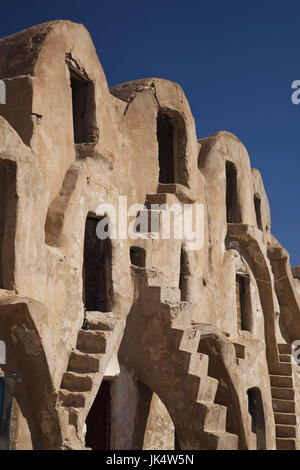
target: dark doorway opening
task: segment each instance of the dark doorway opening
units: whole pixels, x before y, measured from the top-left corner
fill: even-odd
[[[94,86],[93,82],[82,76],[70,68],[70,78],[72,93],[73,122],[74,130],[74,139],[75,143],[87,143],[94,142],[97,136],[94,133],[96,128],[95,121],[95,105]]]
[[[111,413],[110,408],[110,381],[103,381],[100,387],[95,400],[91,408],[86,421],[87,430],[86,435],[85,445],[93,450],[110,450],[110,417]]]
[[[84,245],[83,276],[83,302],[87,311],[93,311],[110,312],[112,309],[113,299],[112,276],[112,250],[111,241],[109,238],[102,240],[97,237],[96,229],[98,222],[102,219],[91,216],[88,216],[86,221]]]
[[[226,164],[226,203],[227,219],[227,223],[241,223],[241,215],[240,208],[238,203],[237,180],[237,173],[235,165],[231,162],[227,161]]]
[[[159,182],[163,184],[169,184],[174,183],[174,130],[170,118],[165,114],[159,111],[157,118],[157,135],[159,150],[159,165],[160,169],[159,174]]]
[[[15,163],[7,160],[0,162],[0,288],[5,289],[11,289],[13,286],[14,258],[14,241],[16,222],[16,209],[17,205],[16,182],[16,167]]]
[[[257,225],[259,229],[260,230],[262,231],[263,230],[261,214],[261,200],[259,196],[259,195],[256,194],[254,197],[254,201],[256,217]]]
[[[188,257],[187,253],[182,246],[181,250],[180,261],[180,272],[179,287],[181,294],[181,301],[188,301],[188,280],[189,276]]]
[[[249,279],[242,275],[238,274],[236,276],[236,294],[237,316],[237,326],[239,330],[250,330],[251,314],[250,286]]]
[[[248,398],[248,410],[252,418],[252,432],[256,434],[256,444],[257,450],[266,450],[266,437],[265,422],[263,405],[261,393],[259,388],[255,387],[247,390]]]
[[[187,136],[185,120],[181,114],[173,110],[163,108],[158,111],[157,118],[157,136],[159,155],[159,183],[164,184],[180,184],[188,186],[188,173],[186,163],[186,156]]]
[[[146,263],[146,250],[140,247],[132,246],[130,249],[130,256],[131,264],[135,266],[144,268]]]

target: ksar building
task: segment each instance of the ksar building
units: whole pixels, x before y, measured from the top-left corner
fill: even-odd
[[[300,338],[300,271],[290,267],[288,254],[271,233],[270,210],[260,173],[251,167],[248,154],[243,144],[232,134],[223,131],[197,141],[194,120],[182,89],[176,83],[154,78],[128,82],[110,89],[89,34],[83,26],[67,21],[57,21],[30,28],[0,41],[0,77],[6,85],[6,104],[0,104],[0,336],[2,342],[0,390],[0,449],[296,449],[300,447],[297,426],[300,409],[300,379],[297,365],[292,356],[292,343]],[[101,201],[116,207],[125,195],[129,206],[138,203],[145,204],[144,217],[159,221],[144,237],[99,239],[96,232],[100,217],[97,210]],[[203,246],[191,250],[185,237],[165,239],[159,236],[165,205],[204,207]]]

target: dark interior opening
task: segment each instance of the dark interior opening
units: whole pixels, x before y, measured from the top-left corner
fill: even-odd
[[[3,378],[0,378],[0,427],[1,425],[2,417],[3,413],[4,399],[5,387],[5,383]]]
[[[240,208],[238,203],[237,182],[237,173],[235,165],[231,162],[227,161],[226,164],[226,203],[227,219],[227,223],[241,223],[241,215]]]
[[[237,326],[239,330],[250,330],[251,312],[250,290],[249,279],[242,275],[236,274],[236,294],[237,316]]]
[[[94,450],[110,450],[110,417],[111,413],[110,398],[110,381],[102,381],[102,382],[94,402],[87,417],[86,422],[87,429],[85,441],[85,446]]]
[[[132,246],[130,249],[130,256],[131,264],[135,266],[144,268],[145,267],[146,259],[146,250],[140,247]]]
[[[257,225],[259,229],[259,230],[263,230],[262,220],[261,215],[261,200],[259,196],[257,195],[254,196],[254,201],[256,217]]]
[[[180,264],[180,272],[179,287],[181,294],[181,301],[184,301],[183,302],[188,300],[188,279],[189,275],[188,260],[187,252],[182,248],[181,247]]]
[[[266,450],[266,437],[265,422],[263,404],[261,393],[258,387],[249,389],[247,392],[248,396],[248,410],[252,418],[252,432],[256,434],[256,442],[257,450]]]
[[[97,218],[89,215],[86,220],[84,246],[83,275],[83,302],[87,311],[93,311],[110,312],[112,309],[113,298],[112,277],[112,251],[111,240],[108,238],[104,240],[99,239],[96,233],[97,225],[101,218]]]
[[[159,165],[160,169],[159,174],[159,182],[163,184],[170,184],[175,182],[174,179],[174,129],[170,118],[165,114],[159,111],[157,118],[157,135],[159,150]]]
[[[16,184],[16,167],[15,163],[7,160],[0,162],[0,288],[7,289],[11,289],[13,285],[14,257],[14,240],[16,221],[16,207],[17,203]]]
[[[73,122],[74,130],[74,139],[75,143],[87,143],[94,142],[95,138],[94,131],[96,129],[95,122],[95,107],[94,86],[93,82],[80,75],[71,69],[70,69],[70,78],[72,93]]]

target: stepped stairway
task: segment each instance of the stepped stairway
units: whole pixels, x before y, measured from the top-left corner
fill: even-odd
[[[180,289],[156,286],[152,284],[156,281],[151,277],[151,285],[143,289],[143,300],[149,307],[146,316],[141,315],[136,326],[139,332],[152,330],[150,338],[155,338],[156,354],[148,355],[148,346],[141,345],[133,360],[145,365],[138,371],[142,381],[158,384],[156,389],[173,418],[178,436],[184,449],[221,450],[233,450],[238,448],[238,436],[226,431],[226,423],[227,407],[216,403],[215,398],[219,384],[218,380],[208,375],[209,355],[198,352],[201,335],[201,325],[192,325],[191,310],[188,302],[180,302]],[[149,318],[151,306],[154,306],[153,315]],[[159,304],[159,309],[155,308]]]
[[[156,274],[154,270],[133,266],[132,271],[139,297],[138,302],[142,302],[143,306],[137,306],[137,315],[128,320],[129,326],[132,320],[133,331],[142,331],[146,336],[149,332],[149,346],[139,342],[142,337],[128,338],[129,341],[138,343],[137,349],[131,358],[133,364],[137,364],[137,369],[142,380],[151,387],[151,383],[156,383],[156,389],[173,418],[182,449],[232,450],[238,448],[238,436],[226,431],[226,421],[227,407],[216,403],[215,398],[217,392],[219,381],[208,375],[209,356],[198,352],[201,335],[201,328],[197,325],[193,325],[190,305],[186,302],[182,302],[180,289],[167,286],[163,279]],[[149,221],[156,221],[156,226],[149,226],[149,235],[161,231],[157,216],[157,209],[154,209],[154,217],[152,218],[151,204],[173,204],[175,195],[160,193],[147,196],[145,215]],[[149,349],[155,349],[155,354],[149,353]]]
[[[295,409],[295,394],[293,384],[291,357],[292,352],[290,344],[278,344],[278,348],[280,364],[280,375],[270,375],[272,400],[276,429],[276,440],[277,450],[296,450],[296,445],[297,429]]]
[[[64,422],[66,431],[64,447],[69,448],[84,448],[84,444],[82,440],[83,427],[89,410],[95,398],[105,372],[115,349],[119,345],[124,327],[123,320],[113,317],[112,314],[97,312],[86,312],[86,324],[88,329],[80,329],[78,335],[76,348],[71,352],[67,370],[63,376],[59,392],[58,391],[59,413],[61,418]]]

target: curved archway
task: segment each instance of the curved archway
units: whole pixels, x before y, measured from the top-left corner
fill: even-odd
[[[22,387],[26,387],[26,392],[30,398],[30,402],[32,407],[32,416],[28,415],[28,423],[32,431],[33,447],[40,449],[58,449],[62,443],[59,421],[59,417],[56,408],[56,394],[54,389],[42,340],[38,330],[36,326],[36,322],[42,322],[45,315],[44,306],[35,301],[21,298],[17,296],[12,296],[0,299],[0,320],[1,334],[4,338],[7,345],[10,344],[10,348],[17,360],[23,377]],[[10,374],[16,372],[11,369],[9,358],[7,358],[7,364],[2,366],[4,372]]]

